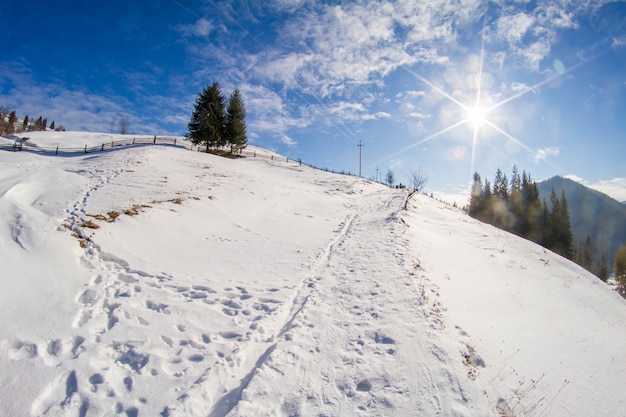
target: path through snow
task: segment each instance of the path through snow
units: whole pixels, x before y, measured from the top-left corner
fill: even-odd
[[[491,415],[484,407],[483,397],[473,388],[461,363],[460,346],[445,346],[437,334],[443,330],[428,297],[420,293],[420,287],[404,237],[406,226],[401,220],[400,210],[404,202],[405,193],[392,190],[377,190],[357,199],[351,208],[352,212],[317,263],[311,267],[311,272],[292,314],[275,345],[261,357],[246,384],[245,391],[227,394],[229,407],[214,409],[212,416],[223,416],[234,406],[233,415],[397,415],[452,416]]]

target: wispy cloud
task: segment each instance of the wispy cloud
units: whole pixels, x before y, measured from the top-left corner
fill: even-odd
[[[191,98],[167,97],[145,92],[140,103],[132,103],[128,97],[113,93],[105,94],[89,91],[85,88],[69,88],[62,83],[43,82],[36,80],[26,67],[16,62],[9,62],[6,71],[0,71],[0,84],[11,85],[10,95],[0,94],[0,101],[17,110],[20,116],[36,117],[40,115],[47,117],[49,122],[54,120],[57,127],[62,126],[69,130],[106,132],[117,129],[113,121],[125,116],[130,120],[130,131],[136,133],[146,133],[181,134],[178,130],[168,131],[162,122],[178,126],[190,108]],[[135,76],[131,72],[129,80]]]
[[[542,149],[537,149],[532,157],[533,161],[537,163],[541,161],[545,161],[547,159],[552,156],[558,156],[560,153],[560,148],[554,147],[550,147]]]
[[[200,18],[193,24],[185,25],[181,25],[177,27],[178,31],[182,33],[185,37],[186,36],[207,37],[215,28],[214,24],[205,18]]]
[[[621,178],[615,178],[608,180],[604,180],[589,184],[590,187],[602,192],[612,197],[621,202],[626,202],[626,176]]]
[[[607,180],[602,180],[594,182],[590,182],[575,174],[569,174],[564,176],[586,186],[601,192],[621,202],[626,202],[626,177],[619,177]]]

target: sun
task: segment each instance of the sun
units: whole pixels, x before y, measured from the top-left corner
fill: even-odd
[[[472,125],[476,129],[480,128],[486,124],[487,120],[487,113],[488,113],[487,109],[478,106],[467,108],[466,117],[466,121]]]

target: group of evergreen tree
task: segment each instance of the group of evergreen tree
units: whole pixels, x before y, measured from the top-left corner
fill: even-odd
[[[571,230],[569,210],[567,200],[564,193],[559,198],[553,188],[550,198],[550,203],[540,200],[537,185],[525,171],[520,175],[518,169],[514,165],[511,181],[498,167],[493,185],[486,179],[483,183],[479,172],[474,173],[471,197],[468,212],[470,216],[535,242],[569,259],[573,259],[573,236]]]
[[[594,274],[605,282],[609,279],[610,270],[608,265],[608,261],[606,253],[603,253],[596,263],[593,262],[594,257],[592,244],[590,236],[588,234],[584,244],[580,243],[576,246],[573,259],[576,263]]]
[[[205,146],[207,152],[212,149],[219,149],[229,147],[231,154],[240,153],[247,145],[246,125],[245,121],[246,113],[243,99],[238,89],[234,90],[227,103],[225,97],[222,93],[218,83],[214,82],[211,86],[206,86],[197,98],[194,109],[188,127],[189,131],[187,136],[193,144]]]
[[[498,168],[492,185],[487,179],[483,183],[479,172],[474,173],[471,197],[468,212],[470,216],[537,243],[577,263],[604,281],[608,280],[610,272],[606,253],[602,255],[595,264],[590,236],[588,236],[584,244],[579,243],[576,248],[574,247],[568,203],[563,190],[559,199],[553,187],[549,202],[540,200],[537,184],[525,170],[520,177],[518,169],[514,166],[510,183],[505,174]]]
[[[18,117],[15,110],[10,110],[6,107],[2,106],[0,109],[0,135],[16,133],[27,131],[35,131],[56,130],[54,120],[48,127],[48,119],[41,116],[33,121],[26,115],[21,121]],[[66,130],[62,127],[59,127],[58,130]]]
[[[617,254],[614,261],[614,269],[615,279],[618,285],[617,290],[625,299],[626,297],[626,244],[620,248]]]

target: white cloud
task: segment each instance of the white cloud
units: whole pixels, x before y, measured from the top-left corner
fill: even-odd
[[[399,101],[403,101],[413,99],[424,97],[427,93],[424,91],[418,91],[406,90],[408,91],[404,91],[397,94],[396,97]]]
[[[198,20],[193,24],[179,26],[178,29],[180,32],[186,36],[206,37],[214,30],[214,26],[208,19],[202,18]]]
[[[626,177],[619,177],[607,180],[602,180],[594,182],[588,182],[581,177],[575,174],[569,174],[564,176],[564,177],[580,183],[588,187],[601,192],[611,197],[620,202],[626,201]]]
[[[549,147],[547,148],[541,149],[537,149],[534,154],[532,158],[535,163],[537,163],[543,160],[545,160],[549,157],[554,156],[558,156],[560,153],[560,149],[556,147]]]
[[[527,91],[532,90],[527,84],[520,82],[512,82],[511,85],[511,90],[517,93],[519,93]]]
[[[513,45],[519,44],[524,36],[535,22],[534,17],[522,12],[512,15],[506,15],[499,18],[496,22],[496,32],[498,36],[505,39],[509,43]]]
[[[566,174],[568,175],[564,175],[564,178],[570,179],[573,181],[578,182],[582,184],[584,184],[584,180],[583,178],[578,176],[575,174]]]
[[[282,143],[290,147],[297,145],[297,141],[296,141],[290,137],[286,134],[281,134],[280,137]]]
[[[589,185],[589,187],[593,188],[606,194],[621,202],[626,201],[626,177],[622,178],[615,178],[608,180],[603,180]]]
[[[410,114],[409,112],[409,117],[414,118],[421,120],[427,119],[431,117],[429,114],[425,114],[417,112],[411,112]]]

